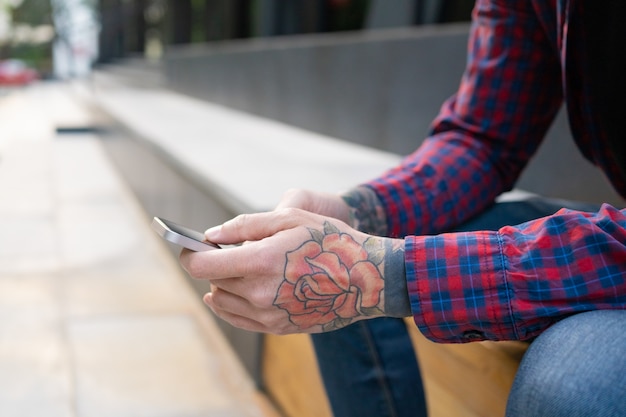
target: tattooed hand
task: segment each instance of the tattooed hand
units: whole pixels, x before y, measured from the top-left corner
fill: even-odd
[[[314,333],[338,329],[358,320],[385,315],[385,275],[395,269],[386,267],[386,263],[403,264],[403,241],[366,235],[337,220],[296,209],[280,209],[273,212],[239,216],[217,228],[207,231],[207,237],[214,242],[224,244],[246,243],[240,246],[215,251],[199,252],[182,251],[181,264],[194,278],[211,280],[212,292],[205,296],[204,301],[217,315],[234,325],[248,330],[281,334],[300,332]],[[397,273],[404,275],[403,267]]]
[[[377,195],[372,189],[363,186],[354,188],[340,195],[300,189],[289,190],[283,197],[277,208],[298,208],[338,219],[346,223],[351,227],[365,233],[381,236],[386,236],[388,232],[385,210]],[[398,317],[406,317],[412,314],[409,300],[405,274],[403,246],[397,245],[396,250],[386,250],[385,275],[385,312],[387,316]]]
[[[358,243],[350,234],[341,232],[333,223],[325,221],[323,230],[308,228],[312,237],[294,250],[287,253],[283,280],[273,304],[287,312],[292,322],[304,330],[315,325],[322,325],[324,331],[339,328],[351,323],[358,316],[383,316],[382,301],[384,283],[380,267],[384,257],[384,250],[381,239],[367,238],[364,243]]]

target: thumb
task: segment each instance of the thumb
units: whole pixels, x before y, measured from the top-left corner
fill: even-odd
[[[221,225],[208,229],[205,233],[205,237],[210,241],[221,244],[235,244],[247,241],[258,241],[284,230],[311,223],[319,216],[299,209],[291,208],[287,208],[264,213],[246,214],[240,215],[228,221]]]

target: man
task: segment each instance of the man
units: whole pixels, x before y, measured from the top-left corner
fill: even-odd
[[[236,326],[255,331],[279,333],[311,332],[334,415],[421,415],[425,413],[418,368],[400,318],[412,315],[423,335],[437,342],[466,342],[489,339],[533,341],[516,377],[507,408],[507,415],[626,416],[626,223],[626,211],[606,205],[594,207],[544,200],[508,205],[492,205],[498,195],[511,188],[536,150],[565,97],[574,139],[585,156],[601,168],[621,195],[626,197],[626,139],[619,119],[625,114],[626,32],[624,3],[616,0],[600,3],[587,0],[534,0],[515,2],[478,0],[474,11],[468,64],[457,94],[444,104],[427,141],[395,169],[340,196],[300,191],[289,192],[274,212],[241,216],[205,233],[208,239],[218,243],[248,243],[232,250],[181,254],[182,265],[196,278],[209,279],[214,287],[204,300],[219,316]],[[563,205],[577,210],[558,210]]]

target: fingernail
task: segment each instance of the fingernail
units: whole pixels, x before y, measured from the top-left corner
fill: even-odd
[[[217,237],[221,229],[221,226],[214,226],[205,231],[205,237],[209,240],[210,240]]]
[[[213,310],[212,303],[212,293],[209,292],[204,295],[203,300],[204,303]]]

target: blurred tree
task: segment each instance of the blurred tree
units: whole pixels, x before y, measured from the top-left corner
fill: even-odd
[[[19,1],[3,2],[10,19],[10,35],[0,50],[0,58],[12,57],[21,59],[35,67],[41,72],[46,73],[50,71],[51,65],[51,43],[54,32],[52,18],[51,5],[49,0],[25,0]]]
[[[5,0],[1,3],[9,12],[12,35],[9,45],[5,45],[1,55],[30,55],[29,61],[40,59],[50,60],[50,56],[44,57],[39,54],[51,55],[51,41],[56,40],[69,45],[72,31],[76,29],[71,18],[72,10],[79,6],[94,13],[97,0]],[[49,33],[50,37],[41,36],[41,33]],[[38,54],[32,51],[39,51]]]
[[[16,7],[12,8],[12,20],[13,24],[25,24],[32,26],[48,25],[53,24],[52,19],[52,7],[49,0],[24,0]]]

